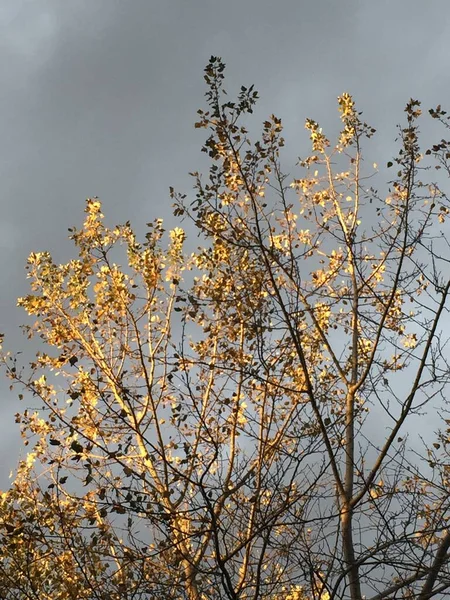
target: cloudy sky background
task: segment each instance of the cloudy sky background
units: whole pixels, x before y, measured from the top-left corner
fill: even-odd
[[[16,306],[16,298],[27,292],[24,265],[30,251],[50,250],[58,262],[73,256],[67,237],[67,227],[81,224],[85,197],[100,196],[109,225],[129,220],[139,225],[162,215],[173,224],[168,186],[188,192],[192,186],[188,173],[206,165],[200,150],[205,132],[193,129],[197,109],[204,105],[203,69],[211,54],[222,56],[227,65],[228,88],[254,84],[261,94],[256,121],[273,112],[282,118],[286,128],[288,164],[308,151],[307,136],[302,127],[306,116],[319,120],[325,129],[337,130],[336,96],[346,90],[353,94],[365,117],[379,131],[370,151],[384,164],[394,152],[395,124],[402,120],[402,110],[410,96],[421,99],[425,108],[449,101],[450,7],[448,0],[276,0],[83,0],[1,0],[0,5],[0,178],[1,185],[0,254],[0,330],[7,334],[7,347],[19,350],[25,342],[17,328],[25,317]],[[20,407],[5,381],[1,383],[0,486],[4,486],[19,454],[18,434],[12,416]]]

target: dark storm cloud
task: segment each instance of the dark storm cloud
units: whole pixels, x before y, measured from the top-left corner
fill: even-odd
[[[210,54],[221,55],[227,64],[230,86],[254,83],[262,96],[256,118],[275,112],[285,120],[292,161],[307,150],[302,125],[306,115],[321,120],[325,126],[336,127],[335,97],[344,90],[351,91],[376,128],[388,131],[375,142],[380,150],[395,136],[391,126],[399,120],[403,104],[412,94],[430,103],[447,100],[448,2],[409,1],[344,1],[190,0],[144,0],[34,1],[4,0],[0,8],[0,176],[1,180],[0,265],[3,283],[0,296],[0,329],[9,335],[9,346],[18,349],[22,343],[16,328],[23,318],[14,301],[27,290],[23,266],[29,251],[50,249],[60,261],[69,257],[71,248],[65,240],[67,227],[81,222],[84,197],[96,194],[102,198],[109,223],[131,220],[140,224],[159,216],[170,217],[169,185],[188,191],[191,182],[186,174],[203,164],[199,149],[203,138],[193,128],[196,110],[203,102],[202,70]],[[3,393],[4,439],[7,445],[11,412],[17,411],[13,395]],[[2,468],[11,467],[16,460],[11,452]]]

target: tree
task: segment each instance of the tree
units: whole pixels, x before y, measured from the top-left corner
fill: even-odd
[[[385,197],[366,185],[372,175],[362,158],[362,144],[373,134],[347,93],[338,98],[343,132],[332,146],[315,121],[307,120],[313,154],[299,162],[303,177],[291,179],[281,169],[282,124],[274,115],[264,123],[261,140],[251,143],[244,122],[258,98],[253,88],[242,87],[235,102],[224,96],[224,63],[214,56],[205,70],[208,110],[200,111],[197,126],[210,132],[203,149],[212,161],[207,181],[194,172],[196,197],[193,202],[171,189],[176,215],[197,231],[203,245],[190,255],[182,249],[187,233],[179,227],[169,232],[167,246],[161,219],[149,223],[145,241],[139,244],[129,223],[112,229],[104,225],[99,199],[88,199],[83,229],[70,229],[79,257],[59,266],[47,252],[32,254],[27,262],[32,292],[18,302],[37,321],[25,331],[41,339],[42,349],[29,368],[20,368],[16,356],[3,357],[9,376],[37,405],[16,415],[30,451],[1,500],[0,593],[9,599],[122,599],[257,600],[427,598],[443,595],[449,587],[449,445],[446,397],[450,379],[443,328],[449,297],[449,244],[442,232],[450,203],[438,183],[424,183],[432,162],[439,180],[450,174],[448,145],[443,140],[422,154],[419,145],[420,102],[411,100],[406,107],[406,125],[399,130],[400,152],[387,166],[396,172]],[[440,430],[425,433],[423,452],[414,433],[426,414],[440,414]],[[438,106],[430,115],[448,129],[447,114]]]

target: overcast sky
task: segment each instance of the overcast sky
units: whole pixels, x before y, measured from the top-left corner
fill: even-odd
[[[8,347],[19,349],[24,342],[17,327],[25,318],[16,305],[16,298],[27,291],[24,264],[30,251],[50,250],[58,262],[72,256],[66,228],[81,224],[85,197],[100,196],[109,225],[129,220],[139,224],[170,213],[169,185],[187,193],[192,185],[187,173],[205,164],[200,148],[205,134],[193,128],[197,109],[204,105],[203,68],[212,54],[224,57],[230,87],[254,84],[261,94],[257,120],[273,112],[284,120],[292,159],[308,152],[307,137],[303,130],[304,117],[312,117],[333,128],[337,122],[336,96],[346,90],[353,94],[368,121],[380,132],[374,143],[380,162],[389,160],[395,134],[394,125],[402,120],[402,110],[409,97],[419,97],[426,108],[449,100],[450,4],[448,0],[241,0],[0,0],[0,122],[1,248],[0,331],[7,333]],[[0,486],[16,461],[17,435],[11,415],[21,408],[3,381],[0,473]]]

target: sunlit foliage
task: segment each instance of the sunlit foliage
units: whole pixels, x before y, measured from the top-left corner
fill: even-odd
[[[434,175],[445,182],[450,154],[444,140],[422,152],[419,143],[420,103],[411,99],[406,108],[406,125],[399,130],[400,153],[386,164],[393,176],[384,196],[371,187],[373,171],[362,159],[363,145],[376,131],[363,121],[350,94],[337,99],[342,128],[336,143],[329,141],[316,121],[306,120],[313,153],[299,161],[296,177],[285,174],[281,168],[282,122],[274,116],[265,121],[259,141],[249,140],[245,119],[257,100],[255,89],[242,87],[234,102],[224,93],[224,64],[214,56],[205,70],[207,108],[200,111],[196,127],[209,133],[203,148],[212,163],[207,177],[194,173],[195,199],[170,191],[180,226],[166,233],[160,219],[148,224],[144,241],[139,242],[130,224],[107,228],[99,199],[87,200],[83,228],[69,230],[78,257],[58,265],[47,251],[30,255],[27,265],[31,291],[18,302],[33,319],[24,332],[40,340],[40,351],[29,367],[20,367],[16,356],[4,355],[5,370],[29,407],[16,414],[29,452],[1,500],[0,596],[10,599],[169,600],[290,600],[431,597],[450,587],[447,422],[442,418],[440,432],[428,432],[423,452],[414,433],[428,412],[445,411],[449,377],[443,322],[448,311],[450,251],[444,232],[450,205],[438,182],[424,183]],[[430,115],[447,127],[446,115],[439,106]],[[199,236],[201,245],[193,252],[187,250]]]

